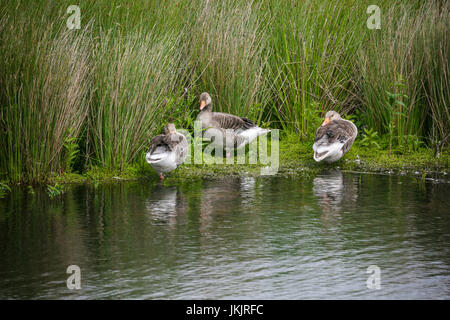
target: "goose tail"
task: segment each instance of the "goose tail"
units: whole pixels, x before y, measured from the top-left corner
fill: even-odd
[[[248,142],[249,143],[255,139],[259,136],[269,133],[272,130],[268,129],[264,129],[259,127],[253,127],[242,132],[241,134]]]
[[[313,157],[316,162],[320,162],[323,161],[328,162],[332,162],[337,161],[341,156],[342,158],[342,144],[340,143],[334,143],[330,145],[324,146],[319,146],[315,143],[313,146],[314,153]]]
[[[146,161],[150,164],[159,162],[167,158],[168,156],[168,154],[166,153],[161,153],[153,154],[147,153],[146,156]]]

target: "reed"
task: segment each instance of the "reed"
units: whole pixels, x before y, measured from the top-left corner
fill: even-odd
[[[355,82],[352,76],[353,59],[365,35],[364,22],[361,18],[361,11],[365,13],[365,8],[357,2],[353,2],[350,11],[348,1],[324,2],[314,1],[292,2],[272,2],[273,27],[270,36],[273,53],[270,63],[274,113],[283,128],[287,130],[292,130],[304,135],[315,128],[317,113],[331,109],[348,111],[354,107],[355,96],[354,92]]]
[[[183,87],[184,77],[186,70],[183,65],[183,51],[179,46],[180,41],[173,33],[161,36],[151,31],[141,30],[129,36],[119,37],[111,32],[101,35],[95,54],[98,59],[95,68],[96,97],[91,107],[89,117],[90,144],[100,165],[110,168],[122,168],[132,162],[145,148],[155,132],[174,110],[174,105],[170,103],[170,99],[182,93],[178,90]]]
[[[260,17],[261,5],[254,1],[237,1],[229,0],[221,1],[203,0],[193,2],[189,11],[192,15],[188,17],[189,33],[186,40],[189,44],[190,57],[195,67],[197,81],[196,86],[199,92],[208,91],[212,95],[215,110],[226,112],[248,117],[260,122],[263,116],[263,109],[266,104],[268,95],[266,79],[264,73],[270,53],[267,46],[267,39],[266,34],[268,21],[264,21],[264,16]]]
[[[406,143],[408,136],[415,135],[425,140],[430,137],[430,128],[436,131],[441,138],[448,133],[448,110],[449,94],[447,77],[448,71],[448,59],[441,57],[448,56],[448,31],[443,31],[448,25],[448,4],[440,6],[438,2],[429,2],[423,4],[417,9],[414,4],[402,4],[392,5],[386,15],[386,19],[380,32],[371,38],[364,48],[360,51],[357,69],[361,76],[359,87],[359,95],[361,99],[361,111],[366,125],[383,134],[394,135],[396,144],[400,146]],[[393,106],[390,100],[393,96],[400,97]]]
[[[0,104],[1,121],[0,138],[0,168],[11,181],[44,181],[50,172],[59,172],[65,170],[64,151],[65,140],[78,136],[86,119],[91,98],[91,72],[92,68],[90,32],[88,28],[75,34],[55,23],[40,25],[38,19],[29,19],[34,16],[41,16],[42,11],[29,11],[25,14],[16,14],[10,11],[1,17],[0,24]]]
[[[431,6],[425,9],[425,17],[424,26],[420,31],[418,44],[423,51],[423,76],[422,81],[425,98],[422,103],[422,107],[429,110],[429,120],[426,134],[429,138],[430,145],[436,149],[437,156],[444,146],[448,145],[450,138],[450,97],[449,60],[450,52],[449,48],[450,44],[449,34],[450,26],[450,5],[448,2],[440,3],[436,2]]]

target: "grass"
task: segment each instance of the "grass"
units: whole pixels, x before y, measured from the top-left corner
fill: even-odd
[[[351,74],[354,67],[353,59],[366,35],[366,31],[360,13],[364,6],[357,3],[355,10],[350,10],[348,1],[331,2],[307,1],[295,3],[282,1],[273,5],[272,11],[274,22],[273,30],[270,35],[272,51],[270,67],[274,114],[283,129],[292,130],[306,137],[308,133],[315,130],[317,123],[315,119],[318,112],[334,109],[338,111],[354,109],[354,101],[355,81]]]
[[[88,30],[82,30],[76,36],[68,30],[49,23],[37,28],[36,22],[23,15],[15,16],[3,15],[0,19],[0,53],[2,57],[0,65],[0,93],[1,115],[0,146],[1,150],[0,165],[2,170],[12,181],[42,181],[50,172],[64,169],[63,151],[65,140],[78,136],[87,118],[88,110],[92,93],[88,90],[91,86],[91,63],[89,41],[83,41],[90,36]],[[41,13],[31,11],[31,15]]]
[[[432,150],[428,148],[420,148],[416,150],[406,150],[394,149],[391,155],[386,147],[388,141],[377,139],[384,149],[380,149],[364,145],[361,141],[357,141],[343,158],[334,164],[328,165],[314,162],[312,155],[312,142],[303,140],[301,136],[295,133],[283,132],[279,145],[280,165],[276,176],[298,176],[313,175],[328,169],[339,169],[349,171],[367,172],[387,174],[406,174],[415,176],[435,178],[444,178],[450,171],[450,150],[444,151],[439,159],[435,157]],[[50,177],[49,183],[62,185],[67,184],[88,183],[96,185],[103,183],[119,183],[125,180],[141,180],[145,183],[155,183],[159,181],[159,176],[147,163],[137,163],[122,170],[112,170],[102,167],[94,167],[82,174],[68,173],[61,175],[55,174]],[[166,174],[164,184],[178,183],[185,180],[192,181],[203,179],[219,178],[229,176],[261,176],[261,170],[265,165],[260,163],[254,164],[203,164],[184,164],[174,171]]]
[[[255,1],[246,2],[229,0],[221,1],[207,1],[193,1],[189,11],[195,14],[189,18],[193,21],[189,28],[187,38],[190,54],[198,80],[196,85],[200,90],[212,93],[213,104],[214,110],[250,117],[258,122],[262,120],[262,110],[268,98],[267,82],[264,71],[267,67],[268,53],[268,46],[266,34],[268,22],[254,13],[262,10],[261,5]]]
[[[380,0],[377,5],[381,8],[381,30],[371,30],[366,27],[368,1],[330,1],[307,0],[303,1],[183,0],[172,1],[163,6],[156,0],[120,1],[80,1],[81,30],[70,30],[66,27],[68,0],[57,1],[5,0],[0,3],[0,180],[29,183],[46,183],[58,176],[70,177],[140,175],[145,165],[143,155],[151,139],[172,117],[178,127],[191,129],[198,110],[198,95],[207,90],[212,96],[215,110],[249,117],[261,126],[283,129],[282,144],[300,152],[283,151],[283,159],[300,156],[302,163],[312,168],[318,167],[308,157],[315,131],[325,111],[332,109],[339,111],[356,123],[361,133],[366,133],[365,145],[378,146],[377,153],[381,159],[387,151],[390,164],[402,153],[412,160],[410,153],[427,154],[425,162],[430,163],[429,153],[440,161],[447,159],[450,130],[448,62],[449,3],[438,1],[406,1]],[[360,150],[360,159],[371,150],[356,144],[351,151]],[[199,170],[216,170],[209,166]],[[232,171],[241,172],[237,165]],[[295,145],[290,139],[301,141]]]
[[[361,79],[358,84],[362,107],[360,109],[366,126],[375,130],[382,134],[395,135],[394,143],[400,146],[407,142],[407,136],[415,135],[431,146],[436,147],[436,138],[442,142],[448,135],[448,127],[450,119],[448,109],[450,101],[448,82],[448,58],[449,51],[448,30],[449,5],[436,1],[424,2],[419,5],[415,2],[393,4],[385,9],[385,18],[381,30],[360,50],[357,70],[361,75]]]
[[[102,35],[96,53],[100,62],[96,64],[95,81],[98,87],[96,91],[97,104],[91,106],[89,121],[90,143],[100,165],[110,168],[122,168],[131,163],[148,143],[154,133],[173,110],[174,106],[170,99],[180,94],[179,89],[184,78],[184,74],[181,70],[184,56],[175,35],[171,34],[160,36],[151,31],[140,30],[130,36],[121,38],[112,33]]]

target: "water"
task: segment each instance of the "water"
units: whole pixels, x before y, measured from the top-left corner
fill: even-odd
[[[99,186],[74,186],[59,198],[51,199],[40,189],[33,195],[16,191],[9,197],[0,201],[0,298],[17,299],[248,299],[450,299],[450,211],[449,184],[418,181],[411,177],[353,174],[334,171],[309,178],[289,177],[247,177],[206,180],[165,187],[147,182],[130,182]],[[66,285],[68,265],[78,265],[81,270],[81,290],[69,290]],[[381,289],[367,288],[367,268],[372,265],[380,267]]]

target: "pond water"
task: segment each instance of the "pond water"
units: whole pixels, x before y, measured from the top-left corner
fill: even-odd
[[[214,180],[189,181],[171,187],[147,181],[117,183],[97,186],[75,185],[64,194],[51,200],[44,190],[36,190],[34,195],[16,190],[0,202],[0,299],[317,299],[450,299],[450,184],[426,182],[411,177],[346,173],[332,171],[311,177],[231,177]],[[81,290],[69,290],[66,285],[68,265],[79,265],[81,273]],[[368,288],[367,280],[377,274],[367,272],[370,265],[379,267],[380,289]]]

